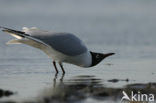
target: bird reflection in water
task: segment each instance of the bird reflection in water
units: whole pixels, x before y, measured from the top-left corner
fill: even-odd
[[[57,81],[58,77],[58,73],[55,73],[55,75],[53,81],[53,86],[55,89]],[[60,84],[62,84],[63,83],[63,79],[65,75],[65,73],[62,73],[59,83]]]
[[[71,79],[67,80],[64,80],[64,74],[61,75],[60,79],[58,78],[58,74],[56,73],[54,78],[53,81],[53,87],[45,89],[42,94],[42,100],[41,98],[42,103],[47,103],[51,102],[58,103],[68,103],[72,102],[73,103],[78,101],[82,101],[88,98],[89,97],[96,97],[96,92],[101,90],[99,89],[103,86],[101,82],[101,79],[95,78],[95,76],[89,75],[84,75],[76,76]],[[101,95],[107,96],[109,95],[105,93]]]

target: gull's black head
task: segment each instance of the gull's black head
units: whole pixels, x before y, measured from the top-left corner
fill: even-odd
[[[104,54],[100,53],[90,52],[92,57],[92,63],[91,67],[96,65],[102,61],[103,59],[107,57],[115,54],[116,53],[110,53]]]

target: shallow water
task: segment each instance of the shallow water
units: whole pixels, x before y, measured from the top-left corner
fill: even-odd
[[[25,45],[6,45],[5,43],[14,37],[12,37],[0,31],[0,89],[9,90],[16,93],[14,95],[7,97],[0,98],[0,101],[6,101],[10,100],[17,101],[27,101],[42,102],[44,97],[55,96],[51,101],[55,100],[55,102],[71,102],[71,100],[77,103],[113,103],[120,102],[121,96],[114,97],[108,96],[106,99],[104,95],[93,95],[90,91],[101,89],[110,90],[110,87],[115,92],[117,88],[124,88],[126,85],[140,83],[155,83],[156,73],[156,47],[155,49],[156,41],[155,42],[156,34],[156,19],[155,6],[156,2],[154,0],[148,1],[141,0],[139,1],[129,1],[121,0],[117,2],[108,0],[104,1],[100,0],[96,1],[90,0],[81,1],[83,0],[76,1],[72,0],[66,1],[42,1],[38,0],[38,2],[32,1],[20,1],[16,0],[12,1],[6,0],[2,0],[0,3],[0,25],[9,27],[20,30],[22,26],[30,27],[35,26],[45,30],[69,32],[73,33],[82,39],[90,50],[101,52],[115,52],[115,55],[106,59],[97,66],[90,68],[82,68],[68,64],[63,64],[67,74],[63,75],[60,72],[56,77],[55,71],[52,65],[52,60],[50,59],[41,51]],[[58,94],[56,96],[54,87],[60,89],[60,86],[65,87],[66,91],[61,89],[64,94]],[[118,94],[122,96],[122,89]],[[68,91],[72,87],[73,87],[72,91]],[[58,101],[61,97],[63,101]],[[109,82],[109,80],[118,80],[114,81]],[[88,88],[90,87],[97,87],[95,88]]]

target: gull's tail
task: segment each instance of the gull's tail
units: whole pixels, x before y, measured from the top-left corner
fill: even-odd
[[[19,31],[8,28],[0,26],[1,29],[2,27],[2,31],[5,32],[6,32],[18,39],[25,38],[23,37],[30,36],[30,35],[24,33],[26,32],[20,31]]]
[[[19,31],[8,28],[0,26],[1,29],[2,27],[2,31],[5,32],[9,33],[11,35],[16,38],[18,39],[14,39],[7,42],[7,44],[19,44],[23,42],[21,41],[25,38],[27,37],[25,36],[31,36],[27,34],[24,33],[26,32],[20,31]]]
[[[9,33],[11,35],[16,38],[18,39],[12,40],[9,42],[15,42],[16,40],[20,42],[23,40],[26,41],[27,40],[31,40],[37,43],[46,45],[47,47],[48,45],[40,40],[35,38],[30,35],[25,33],[26,32],[20,31],[19,31],[8,28],[0,26],[1,29],[2,27],[2,31],[5,32]]]
[[[49,54],[48,51],[49,47],[50,49],[49,45],[48,45],[42,41],[31,36],[31,35],[24,33],[26,32],[15,30],[8,28],[0,26],[0,30],[1,28],[3,32],[7,32],[8,33],[14,37],[18,39],[14,39],[7,42],[7,44],[21,44],[19,43],[27,44],[28,45],[42,50],[48,55]]]

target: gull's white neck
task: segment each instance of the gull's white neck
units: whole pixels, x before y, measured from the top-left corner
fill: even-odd
[[[90,67],[92,63],[92,57],[89,51],[86,52],[80,55],[72,57],[68,57],[68,58],[69,59],[64,61],[66,62],[77,65],[77,66],[86,67]]]

